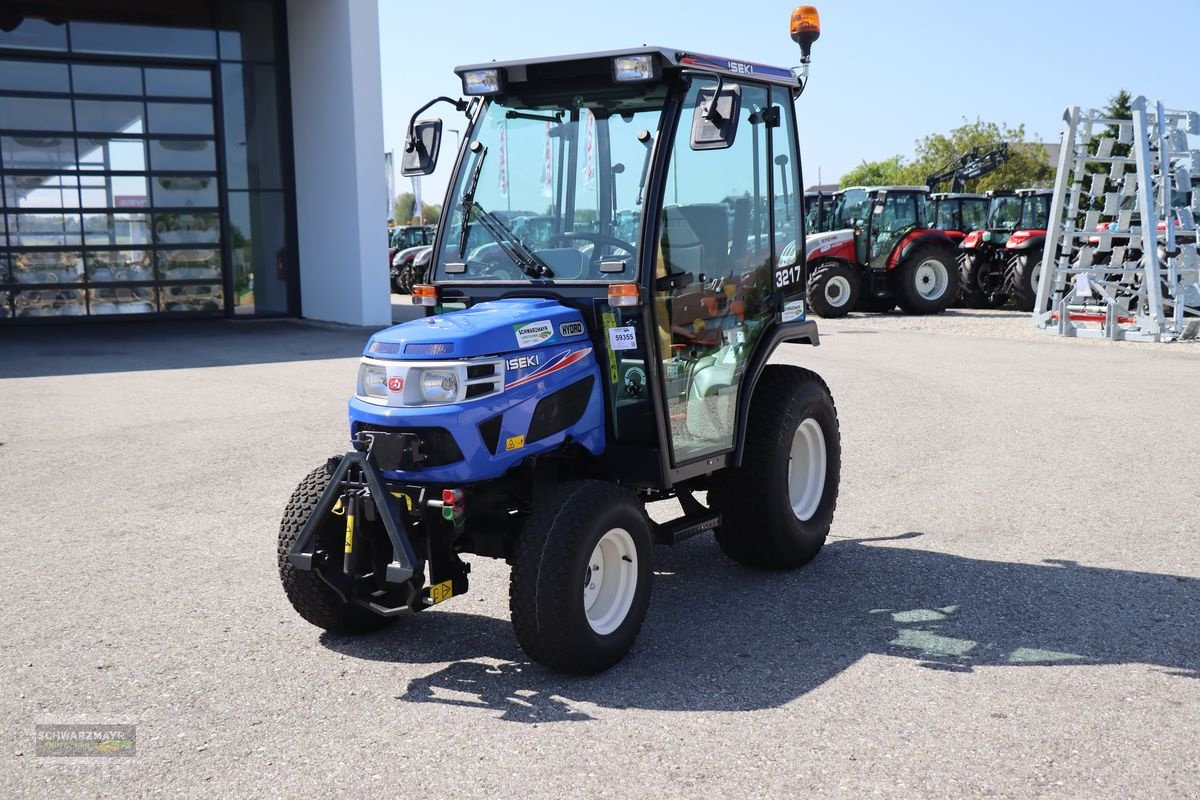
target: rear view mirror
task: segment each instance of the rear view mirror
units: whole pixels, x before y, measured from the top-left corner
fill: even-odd
[[[442,119],[418,120],[410,129],[410,134],[404,150],[401,167],[401,174],[406,177],[432,174],[436,166],[442,133]]]
[[[733,144],[740,111],[740,86],[735,84],[725,85],[722,80],[713,88],[701,89],[698,93],[692,121],[691,148],[695,150],[726,149]]]

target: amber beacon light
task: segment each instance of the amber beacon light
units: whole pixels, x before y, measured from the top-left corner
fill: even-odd
[[[791,37],[800,45],[802,53],[802,61],[807,63],[809,59],[812,45],[820,36],[820,20],[818,11],[815,6],[806,5],[796,7],[792,13],[790,23]]]

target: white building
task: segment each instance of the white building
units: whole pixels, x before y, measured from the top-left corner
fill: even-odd
[[[294,317],[379,326],[391,322],[383,215],[385,195],[377,3],[358,0],[195,0],[183,5],[152,0],[41,0],[0,4],[0,326],[70,318]]]

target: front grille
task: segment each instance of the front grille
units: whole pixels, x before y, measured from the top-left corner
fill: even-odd
[[[361,423],[356,426],[355,434],[359,431],[375,431],[387,433],[406,433],[416,435],[420,441],[420,451],[424,458],[421,466],[428,467],[444,466],[462,461],[464,457],[452,434],[447,429],[440,427],[396,427],[375,425],[367,423]]]

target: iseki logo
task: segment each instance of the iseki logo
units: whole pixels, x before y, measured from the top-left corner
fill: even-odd
[[[389,391],[394,392],[399,392],[403,390],[404,386],[404,381],[402,377],[396,376],[392,376],[387,379],[387,386]]]

